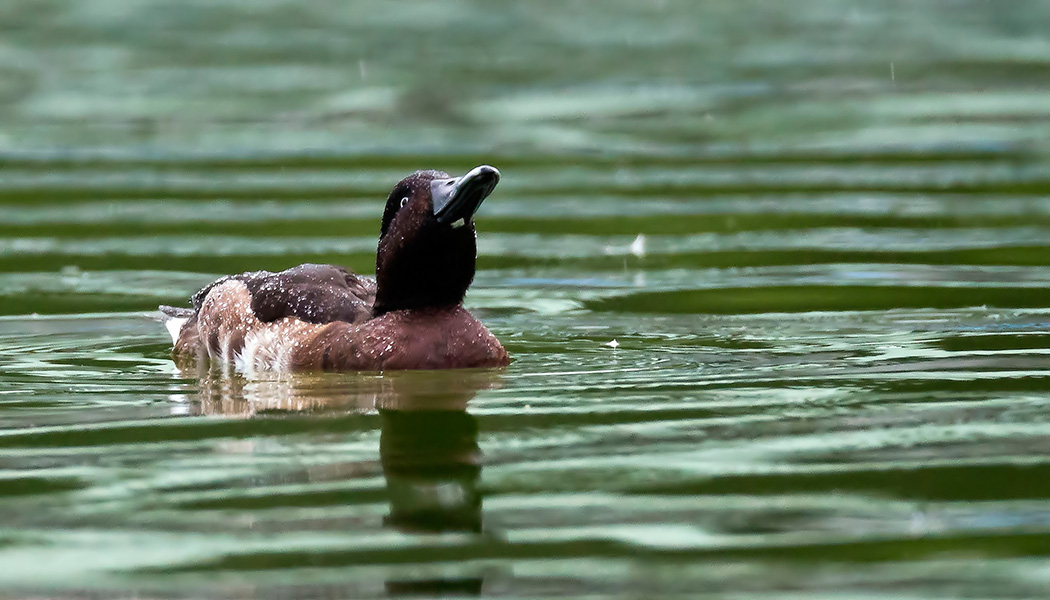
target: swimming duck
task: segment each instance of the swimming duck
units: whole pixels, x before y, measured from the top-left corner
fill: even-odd
[[[473,215],[499,182],[499,171],[484,164],[457,178],[440,171],[419,171],[399,181],[388,197],[382,219],[374,280],[333,265],[304,264],[280,272],[256,271],[219,278],[192,296],[192,308],[160,307],[177,355],[237,365],[245,371],[361,371],[495,367],[509,364],[509,356],[494,335],[461,305],[475,272],[476,238]]]

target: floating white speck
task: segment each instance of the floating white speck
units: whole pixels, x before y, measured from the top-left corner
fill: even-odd
[[[611,340],[611,341],[604,344],[606,346],[614,349],[620,346],[620,345],[616,339]]]
[[[638,257],[643,257],[645,254],[645,244],[646,240],[644,234],[639,233],[635,239],[630,246],[629,249],[632,254]]]

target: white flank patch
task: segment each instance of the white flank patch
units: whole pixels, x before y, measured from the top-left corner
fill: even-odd
[[[230,349],[231,336],[226,334],[220,341],[220,358],[224,363],[231,362],[232,360]]]
[[[267,371],[280,373],[289,371],[291,356],[295,344],[287,340],[288,332],[274,326],[266,326],[251,333],[246,337],[240,363],[246,375],[251,375]]]
[[[184,317],[182,318],[170,318],[164,321],[164,324],[172,339],[173,344],[177,343],[179,337],[183,326],[189,319]]]
[[[461,218],[451,223],[451,228],[453,229],[457,229],[464,226],[465,224],[465,218]]]

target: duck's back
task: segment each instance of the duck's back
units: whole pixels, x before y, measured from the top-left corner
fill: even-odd
[[[193,309],[160,306],[161,311],[168,317],[167,324],[173,338],[176,352],[184,354],[198,354],[209,349],[201,345],[204,340],[221,338],[220,332],[211,330],[212,319],[203,323],[199,322],[202,307],[209,304],[213,313],[216,305],[230,309],[221,322],[230,322],[250,317],[260,323],[271,323],[287,319],[317,325],[335,322],[360,323],[370,320],[377,287],[374,280],[357,275],[345,268],[333,265],[303,264],[280,272],[257,271],[222,277],[201,289],[192,298]],[[231,288],[239,291],[236,307],[226,299],[217,301],[219,295],[229,295]],[[230,352],[238,352],[240,348],[233,347]]]
[[[199,291],[192,298],[194,310],[199,311],[209,293],[217,286],[231,280],[243,282],[250,295],[252,311],[261,322],[268,323],[287,317],[294,317],[308,323],[321,324],[339,321],[355,323],[370,319],[376,292],[375,280],[359,276],[341,266],[313,264],[306,263],[277,273],[266,271],[247,272],[237,275],[222,277]]]

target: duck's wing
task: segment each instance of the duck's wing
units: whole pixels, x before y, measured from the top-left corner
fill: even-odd
[[[266,323],[292,316],[307,323],[321,324],[339,321],[351,323],[360,323],[371,319],[376,287],[375,280],[359,276],[343,267],[331,265],[303,264],[281,272],[257,271],[222,277],[201,289],[192,298],[193,309],[160,306],[164,322],[175,341],[177,350],[187,350],[197,345],[195,335],[178,335],[186,333],[184,325],[195,321],[202,304],[215,287],[230,281],[239,281],[247,287],[251,300],[251,310],[259,321]]]
[[[260,272],[248,274],[241,280],[247,287],[252,299],[252,310],[261,322],[271,322],[287,317],[294,317],[308,323],[321,324],[339,321],[351,323],[359,323],[370,319],[376,292],[375,280],[361,277],[342,267],[330,265],[304,264],[278,273]]]

